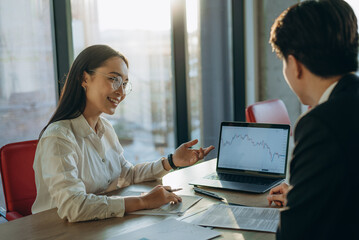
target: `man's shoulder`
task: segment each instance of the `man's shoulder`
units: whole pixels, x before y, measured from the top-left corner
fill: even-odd
[[[359,97],[349,96],[348,98],[344,97],[342,98],[332,99],[316,107],[302,117],[297,123],[295,129],[295,136],[301,135],[307,133],[309,133],[318,129],[322,129],[329,132],[333,135],[348,135],[359,134],[359,125],[357,124],[359,121]]]
[[[333,90],[328,100],[325,102],[315,107],[300,120],[304,122],[311,122],[316,118],[320,124],[325,124],[331,128],[339,128],[343,129],[348,128],[352,128],[354,123],[359,122],[359,77],[353,74],[349,74],[341,79]]]
[[[356,149],[359,144],[359,140],[357,136],[359,135],[359,94],[356,94],[356,91],[349,90],[349,88],[344,88],[340,91],[337,91],[329,100],[317,106],[311,110],[299,120],[295,128],[294,135],[297,153],[306,149],[316,149],[316,146],[324,145],[332,151],[332,152],[341,153],[340,158],[342,158],[344,162],[350,161],[356,153]],[[319,154],[327,154],[318,152],[312,155]],[[348,89],[349,94],[343,94]],[[329,155],[327,159],[334,157]]]

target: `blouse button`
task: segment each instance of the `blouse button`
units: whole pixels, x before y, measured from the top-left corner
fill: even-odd
[[[115,213],[111,213],[111,216],[114,217],[115,215]]]
[[[105,159],[103,157],[102,162],[105,162]]]

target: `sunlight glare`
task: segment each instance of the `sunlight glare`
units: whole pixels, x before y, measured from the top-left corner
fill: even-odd
[[[199,4],[198,0],[187,0],[186,3],[187,30],[188,33],[196,32],[198,29],[198,4]]]
[[[170,8],[170,0],[102,0],[97,2],[98,4],[98,9],[99,29],[100,31],[124,29],[135,30],[167,31],[171,29]]]

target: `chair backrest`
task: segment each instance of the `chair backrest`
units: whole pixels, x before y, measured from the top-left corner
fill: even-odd
[[[0,170],[3,186],[6,207],[7,212],[17,212],[24,216],[31,214],[31,208],[36,196],[36,189],[33,164],[38,140],[33,140],[31,141],[27,141],[7,144],[0,149]]]
[[[287,124],[291,125],[290,119],[286,108],[282,100],[278,99],[272,99],[274,100],[269,100],[255,103],[251,105],[246,108],[246,121],[249,122],[266,123],[283,124]]]

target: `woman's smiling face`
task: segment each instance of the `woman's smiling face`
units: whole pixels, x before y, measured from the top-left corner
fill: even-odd
[[[118,105],[125,97],[125,93],[121,87],[116,90],[113,88],[113,84],[114,80],[110,77],[116,77],[120,76],[125,83],[128,82],[128,69],[126,64],[122,58],[118,57],[114,57],[109,59],[100,67],[95,69],[90,69],[94,72],[88,73],[84,72],[84,78],[82,86],[86,88],[86,103],[85,112],[89,113],[92,115],[98,115],[98,116],[102,113],[111,114],[111,115],[115,113],[115,110]]]

